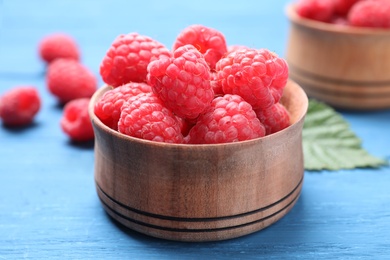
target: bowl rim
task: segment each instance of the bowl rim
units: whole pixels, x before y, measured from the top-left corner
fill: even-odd
[[[257,138],[253,139],[236,142],[225,143],[215,144],[183,144],[173,143],[157,142],[134,137],[126,135],[114,130],[107,126],[95,115],[94,110],[94,106],[97,101],[105,92],[109,90],[110,86],[105,84],[96,91],[91,98],[88,107],[88,111],[90,119],[93,125],[95,125],[108,134],[110,134],[118,138],[134,142],[139,144],[150,145],[158,147],[169,147],[175,149],[187,149],[191,147],[195,149],[209,149],[212,147],[219,147],[228,146],[230,147],[241,146],[245,144],[250,145],[251,143],[262,142],[269,140],[269,139],[278,138],[278,136],[283,134],[303,120],[306,115],[309,103],[308,98],[306,94],[302,88],[293,80],[289,79],[286,85],[291,83],[297,91],[300,92],[300,95],[304,96],[304,102],[300,105],[304,106],[302,109],[303,113],[298,116],[295,122],[286,128],[272,134]]]
[[[370,35],[371,36],[390,36],[390,29],[380,28],[362,27],[358,27],[338,25],[333,24],[314,20],[306,18],[299,16],[295,10],[296,5],[295,3],[291,3],[285,6],[285,13],[290,22],[295,23],[302,26],[313,29],[330,33],[351,35],[364,36]]]

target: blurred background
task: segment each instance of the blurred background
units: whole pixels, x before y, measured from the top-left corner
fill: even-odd
[[[148,0],[139,1],[101,0],[77,0],[61,1],[39,0],[34,1],[18,0],[4,0],[0,2],[1,27],[0,78],[14,78],[15,82],[9,83],[29,83],[33,77],[42,76],[43,64],[38,57],[37,46],[42,37],[55,32],[66,32],[73,36],[79,44],[82,52],[82,62],[97,74],[100,63],[111,42],[120,34],[135,32],[152,37],[171,48],[175,38],[183,28],[193,24],[202,24],[219,30],[225,34],[228,45],[244,45],[257,48],[268,48],[280,55],[284,54],[287,35],[288,24],[283,14],[285,5],[288,1],[283,0],[275,1],[262,1],[260,5],[256,0],[233,1],[210,4],[208,0],[188,1],[174,0],[170,1]],[[24,77],[27,82],[21,82]],[[6,87],[2,84],[1,89]]]

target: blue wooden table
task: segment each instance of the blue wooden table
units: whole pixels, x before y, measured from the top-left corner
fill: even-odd
[[[54,1],[0,0],[0,93],[16,85],[32,85],[38,88],[43,99],[43,106],[33,125],[24,129],[10,129],[0,126],[0,259],[189,259],[253,259],[266,258],[283,259],[308,258],[317,259],[346,258],[381,259],[390,258],[390,168],[346,170],[331,172],[306,172],[302,193],[295,207],[280,221],[262,231],[239,238],[220,242],[198,243],[180,243],[153,238],[125,229],[110,219],[101,206],[95,191],[93,172],[94,159],[93,144],[76,145],[69,142],[58,125],[62,110],[46,88],[44,75],[45,67],[37,55],[37,44],[42,37],[50,33],[60,31],[66,32],[76,37],[82,51],[82,62],[98,76],[99,64],[108,47],[117,35],[134,31],[150,36],[171,47],[176,36],[186,26],[197,23],[216,28],[224,33],[229,44],[238,44],[258,48],[267,48],[283,56],[285,51],[289,27],[283,11],[287,1],[226,1],[216,2],[204,0],[192,1],[122,1],[86,0]],[[390,110],[373,112],[341,112],[356,133],[362,139],[364,147],[374,156],[390,159]]]

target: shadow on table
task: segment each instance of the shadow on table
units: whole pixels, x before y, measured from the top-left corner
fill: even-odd
[[[62,112],[64,108],[65,104],[64,103],[56,102],[53,106],[53,108],[57,110]]]
[[[39,127],[40,123],[33,121],[32,123],[24,126],[12,126],[6,125],[3,123],[2,122],[2,126],[7,132],[12,133],[19,134],[23,132],[28,131],[35,128]]]
[[[149,236],[143,234],[129,229],[112,218],[106,213],[107,218],[122,232],[126,234],[131,239],[143,244],[148,252],[155,252],[157,255],[167,257],[171,256],[180,257],[192,256],[197,255],[201,258],[202,256],[212,257],[212,259],[224,258],[238,255],[245,258],[258,256],[259,251],[263,252],[264,256],[274,254],[275,248],[290,248],[295,251],[294,244],[299,242],[293,239],[295,235],[301,238],[305,235],[305,227],[301,227],[299,234],[296,234],[296,227],[304,219],[305,211],[304,199],[302,199],[303,191],[296,204],[289,213],[277,222],[266,228],[257,232],[237,238],[222,241],[204,242],[182,242],[166,240]]]

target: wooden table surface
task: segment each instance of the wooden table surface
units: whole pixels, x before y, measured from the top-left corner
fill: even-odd
[[[44,74],[46,68],[37,55],[37,44],[44,35],[59,31],[67,32],[76,38],[82,51],[82,62],[98,76],[100,61],[116,35],[135,31],[150,36],[171,47],[176,36],[182,29],[191,24],[202,24],[219,29],[224,33],[229,44],[238,44],[258,48],[267,48],[283,56],[290,27],[283,10],[288,1],[179,1],[122,1],[86,0],[54,1],[0,0],[0,93],[16,85],[32,85],[38,88],[43,100],[43,106],[33,125],[24,129],[11,129],[0,126],[0,259],[246,259],[268,258],[273,259],[329,259],[333,258],[354,259],[390,259],[390,168],[346,170],[331,172],[306,172],[301,196],[293,209],[280,221],[261,231],[239,238],[220,242],[194,243],[173,242],[149,237],[123,228],[115,223],[104,211],[98,199],[94,184],[93,171],[94,163],[93,144],[76,145],[69,142],[58,125],[62,112],[55,99],[46,89]],[[371,112],[341,112],[370,153],[379,157],[390,159],[390,110]]]

